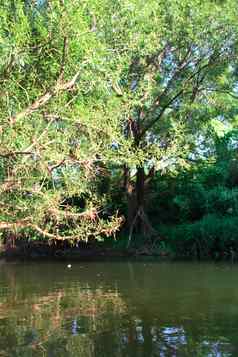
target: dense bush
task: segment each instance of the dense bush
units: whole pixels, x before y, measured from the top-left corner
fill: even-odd
[[[220,217],[217,215],[206,215],[200,220],[194,223],[185,223],[171,227],[165,226],[161,226],[160,229],[161,234],[166,237],[166,247],[178,256],[185,256],[201,258],[230,258],[235,252],[238,253],[238,217]]]

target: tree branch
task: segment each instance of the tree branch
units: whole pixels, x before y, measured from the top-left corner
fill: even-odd
[[[230,96],[235,99],[238,99],[238,96],[234,94],[230,91],[228,90],[224,90],[216,88],[210,88],[202,87],[204,88],[200,88],[205,91],[216,92],[229,95]]]
[[[141,138],[145,135],[147,131],[151,129],[156,122],[160,120],[167,108],[178,98],[183,94],[185,93],[186,86],[192,79],[198,75],[205,69],[210,66],[213,58],[213,56],[211,56],[208,62],[202,66],[200,67],[187,78],[182,85],[182,88],[165,104],[162,108],[158,116],[150,121],[144,128],[141,132],[137,140],[141,140]],[[154,113],[153,112],[158,106],[158,98],[156,98],[155,103],[152,107],[150,111],[150,113]],[[159,98],[161,97],[160,95]]]
[[[12,158],[10,157],[14,157],[18,155],[33,155],[34,153],[30,151],[11,151],[13,152],[9,152],[3,153],[5,152],[1,153],[0,151],[0,157],[7,159]]]
[[[53,97],[57,96],[60,92],[70,90],[75,84],[79,76],[80,72],[78,71],[71,80],[64,82],[62,82],[61,78],[58,79],[55,86],[44,94],[38,98],[30,105],[25,109],[14,116],[10,117],[9,120],[11,124],[14,124],[19,120],[30,115],[37,110],[42,107]]]
[[[68,44],[68,40],[67,37],[64,37],[63,46],[62,57],[60,69],[59,76],[60,79],[62,79],[64,75],[64,71],[66,59],[67,53]]]

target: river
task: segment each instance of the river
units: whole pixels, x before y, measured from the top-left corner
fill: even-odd
[[[71,267],[67,267],[67,263],[5,263],[1,261],[0,266],[0,356],[23,357],[41,356],[60,357],[72,356],[83,357],[130,357],[217,356],[238,356],[238,266],[200,263],[119,262],[74,262]]]

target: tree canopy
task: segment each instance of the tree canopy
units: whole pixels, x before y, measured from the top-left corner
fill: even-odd
[[[148,236],[156,235],[148,213],[151,191],[157,176],[168,173],[177,175],[185,170],[192,170],[203,161],[210,162],[222,153],[231,153],[230,147],[225,144],[225,138],[233,138],[232,145],[236,142],[237,102],[237,2],[233,0],[215,1],[188,0],[130,1],[63,0],[33,1],[7,0],[0,3],[0,71],[1,93],[0,134],[1,138],[0,157],[0,228],[20,231],[50,239],[85,240],[113,235],[123,227],[127,227],[130,239],[134,232]]]

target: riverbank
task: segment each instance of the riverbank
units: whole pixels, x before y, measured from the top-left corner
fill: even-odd
[[[144,245],[138,248],[128,248],[118,245],[113,245],[96,242],[92,243],[79,242],[78,244],[72,246],[66,242],[62,243],[55,243],[49,244],[44,241],[36,241],[16,240],[13,245],[10,246],[6,244],[1,246],[0,253],[0,257],[9,260],[58,260],[62,261],[75,260],[100,260],[123,259],[143,257],[173,258],[164,252],[151,249],[151,247]]]
[[[183,235],[179,226],[173,228],[172,235],[167,226],[165,230],[160,226],[161,236],[154,240],[150,240],[140,236],[136,236],[128,243],[128,239],[126,234],[121,236],[116,239],[109,237],[103,241],[91,240],[88,242],[82,241],[75,243],[68,242],[70,241],[38,239],[31,239],[26,236],[12,236],[5,237],[0,246],[0,258],[4,258],[8,260],[60,260],[66,261],[79,260],[101,260],[128,259],[140,257],[153,257],[166,260],[207,261],[225,261],[233,263],[238,261],[238,250],[234,242],[225,246],[217,239],[210,238],[213,244],[209,245],[207,240],[207,245],[202,244],[202,239],[198,239],[196,234],[191,235],[190,239]]]

